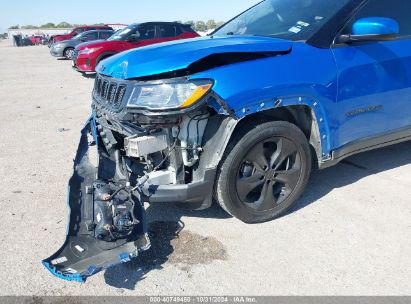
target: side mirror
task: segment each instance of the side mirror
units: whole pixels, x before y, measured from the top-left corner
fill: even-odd
[[[80,41],[85,42],[87,41],[87,38],[86,37],[82,37],[80,40]]]
[[[352,34],[348,35],[341,35],[338,40],[343,43],[363,42],[370,41],[386,41],[395,39],[399,34],[399,25],[397,21],[393,19],[389,18],[377,17],[371,17],[367,18],[360,19],[353,24],[352,29]]]

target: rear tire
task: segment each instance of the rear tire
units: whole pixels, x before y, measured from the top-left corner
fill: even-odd
[[[259,223],[269,221],[284,215],[296,202],[304,191],[310,176],[312,160],[309,144],[303,132],[296,126],[288,122],[276,121],[246,127],[240,130],[231,141],[221,162],[217,176],[215,191],[215,196],[222,208],[235,217],[246,223]]]

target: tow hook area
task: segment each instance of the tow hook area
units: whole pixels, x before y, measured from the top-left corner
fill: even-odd
[[[68,193],[68,205],[70,213],[66,240],[62,247],[50,257],[42,261],[43,265],[54,275],[65,280],[83,282],[89,277],[100,271],[120,263],[127,262],[132,258],[137,257],[140,252],[150,249],[150,242],[147,232],[145,213],[140,189],[131,189],[129,182],[113,168],[113,160],[103,147],[99,146],[99,135],[97,134],[95,121],[92,117],[86,124],[81,133],[81,138],[74,164],[74,172],[69,182]],[[93,165],[89,156],[89,151],[94,145],[97,149],[97,165]]]

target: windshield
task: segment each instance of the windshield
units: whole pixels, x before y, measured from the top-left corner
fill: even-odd
[[[114,33],[111,37],[106,40],[109,41],[114,41],[118,40],[118,41],[122,40],[126,40],[126,39],[137,31],[138,25],[134,24],[129,26]]]
[[[351,0],[326,1],[322,0],[265,0],[237,17],[230,21],[212,34],[213,36],[232,35],[243,35],[264,36],[294,40],[307,40],[313,35],[329,20]]]

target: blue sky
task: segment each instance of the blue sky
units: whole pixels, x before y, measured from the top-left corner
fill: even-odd
[[[119,0],[115,1],[103,0],[72,0],[68,1],[48,0],[0,0],[0,32],[4,32],[9,26],[18,24],[23,25],[31,24],[38,25],[50,22],[57,23],[63,21],[71,23],[85,24],[98,23],[124,23],[128,24],[134,22],[150,21],[201,20],[215,19],[217,21],[225,21],[246,9],[260,0],[143,0]]]

